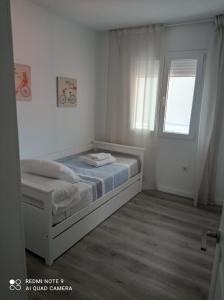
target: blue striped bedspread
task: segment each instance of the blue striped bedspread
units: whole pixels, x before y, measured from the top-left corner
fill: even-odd
[[[99,167],[94,167],[89,165],[81,160],[80,156],[72,156],[58,160],[62,163],[73,170],[75,173],[81,177],[82,181],[92,186],[93,197],[93,201],[101,197],[105,194],[111,191],[119,186],[125,182],[131,177],[137,174],[140,169],[140,165],[139,161],[137,157],[129,156],[125,156],[113,153],[113,156],[115,156],[116,160],[114,163]]]

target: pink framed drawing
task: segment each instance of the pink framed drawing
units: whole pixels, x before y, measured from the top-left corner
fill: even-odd
[[[69,78],[61,77],[57,77],[57,103],[58,107],[76,107],[77,105],[77,81],[78,80]]]
[[[32,100],[31,85],[31,67],[27,65],[19,64],[15,64],[15,86],[16,100],[23,101],[30,101]]]

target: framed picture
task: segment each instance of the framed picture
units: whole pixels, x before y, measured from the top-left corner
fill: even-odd
[[[17,64],[15,64],[15,84],[16,100],[23,101],[30,101],[32,100],[31,85],[31,67],[27,65]]]
[[[73,107],[77,106],[77,80],[75,79],[61,77],[57,77],[57,103],[58,107]]]

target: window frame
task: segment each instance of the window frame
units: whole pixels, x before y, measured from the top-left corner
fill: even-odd
[[[176,51],[168,52],[164,55],[163,62],[162,80],[160,100],[159,122],[158,125],[158,135],[162,137],[172,138],[177,139],[195,139],[198,133],[199,119],[201,106],[203,86],[204,82],[204,72],[206,56],[207,51],[203,50],[194,50],[192,51]],[[197,70],[196,74],[194,92],[192,105],[192,109],[190,123],[189,134],[166,132],[164,130],[164,125],[166,108],[168,89],[169,72],[172,60],[177,60],[180,59],[197,59]]]

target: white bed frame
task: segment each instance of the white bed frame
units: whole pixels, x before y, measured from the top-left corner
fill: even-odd
[[[95,201],[90,205],[57,224],[52,226],[52,218],[51,191],[45,190],[45,192],[40,191],[36,185],[30,188],[22,181],[22,205],[24,217],[25,237],[27,249],[45,259],[46,264],[51,265],[56,258],[57,258],[108,217],[142,190],[142,177],[143,165],[144,149],[133,147],[96,141],[76,151],[68,151],[50,155],[43,157],[49,159],[58,159],[73,154],[77,154],[81,152],[93,149],[113,151],[136,155],[138,156],[141,162],[141,169],[139,173],[112,191]],[[42,209],[31,204],[27,203],[28,198],[36,199],[42,202]]]

